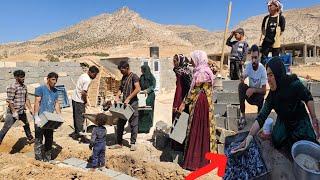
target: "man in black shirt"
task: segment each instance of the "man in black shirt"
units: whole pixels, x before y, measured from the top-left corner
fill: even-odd
[[[266,63],[266,59],[270,51],[272,52],[272,57],[277,56],[279,56],[280,50],[280,40],[281,36],[285,29],[285,19],[283,15],[282,14],[282,5],[279,0],[270,0],[268,3],[268,7],[269,15],[265,16],[263,20],[261,29],[264,36],[264,38],[262,44],[261,52],[262,54],[261,62],[264,66]]]
[[[139,82],[139,77],[135,74],[130,71],[129,65],[127,61],[121,61],[118,67],[118,68],[123,76],[121,80],[121,82],[119,90],[115,98],[116,103],[117,102],[122,102],[125,104],[129,104],[134,109],[134,113],[133,114],[129,120],[129,123],[131,131],[131,137],[130,142],[131,146],[130,150],[133,151],[137,150],[135,145],[137,137],[138,131],[138,122],[139,118],[138,109],[138,101],[137,94],[140,92],[141,88]],[[124,127],[126,123],[126,120],[120,118],[117,124],[117,144],[111,147],[111,149],[121,148],[122,146],[123,135]],[[122,99],[119,98],[122,93]]]

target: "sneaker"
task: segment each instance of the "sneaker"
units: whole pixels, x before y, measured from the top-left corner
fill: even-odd
[[[114,144],[116,145],[109,146],[109,149],[119,149],[123,147],[123,145],[118,144]]]
[[[131,144],[130,151],[136,151],[137,149],[136,145],[135,144]]]

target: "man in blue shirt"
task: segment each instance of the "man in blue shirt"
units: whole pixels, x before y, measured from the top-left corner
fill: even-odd
[[[35,142],[34,146],[35,158],[37,160],[42,160],[47,162],[51,160],[51,153],[53,141],[53,130],[51,129],[43,129],[38,126],[41,120],[40,119],[38,115],[39,115],[46,111],[53,113],[55,110],[57,114],[61,114],[60,106],[58,100],[58,93],[56,88],[55,87],[56,84],[58,79],[58,74],[54,72],[52,72],[48,74],[47,79],[47,83],[35,89],[35,96],[36,96],[34,105],[35,121]],[[45,138],[45,142],[43,152],[42,150],[43,142],[43,137]]]

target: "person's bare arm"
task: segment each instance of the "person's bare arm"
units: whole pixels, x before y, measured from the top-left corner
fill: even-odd
[[[61,110],[59,101],[57,100],[55,103],[55,109],[58,114],[61,114]]]
[[[314,101],[312,99],[310,102],[309,100],[306,104],[312,120],[312,124],[314,129],[317,134],[317,139],[320,138],[320,135],[319,122],[316,116],[314,105]]]
[[[87,91],[83,90],[81,93],[81,97],[84,102],[85,105],[88,101],[88,96]]]
[[[28,110],[29,110],[31,115],[34,115],[34,113],[33,109],[31,105],[30,99],[27,99],[26,102],[26,106]]]
[[[34,115],[38,115],[39,111],[40,104],[41,98],[40,96],[36,96],[35,98],[34,109]]]
[[[134,83],[135,89],[127,98],[125,101],[126,104],[128,104],[132,98],[138,94],[141,90],[141,88],[139,82],[135,82],[137,83]]]

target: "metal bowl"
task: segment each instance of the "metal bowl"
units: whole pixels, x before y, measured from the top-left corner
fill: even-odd
[[[319,180],[320,178],[320,172],[313,171],[306,168],[298,163],[297,164],[296,157],[300,154],[305,154],[310,156],[320,162],[320,145],[317,144],[309,141],[303,140],[297,142],[292,146],[291,153],[291,154],[294,160],[294,174],[296,178],[296,179],[303,180]]]

